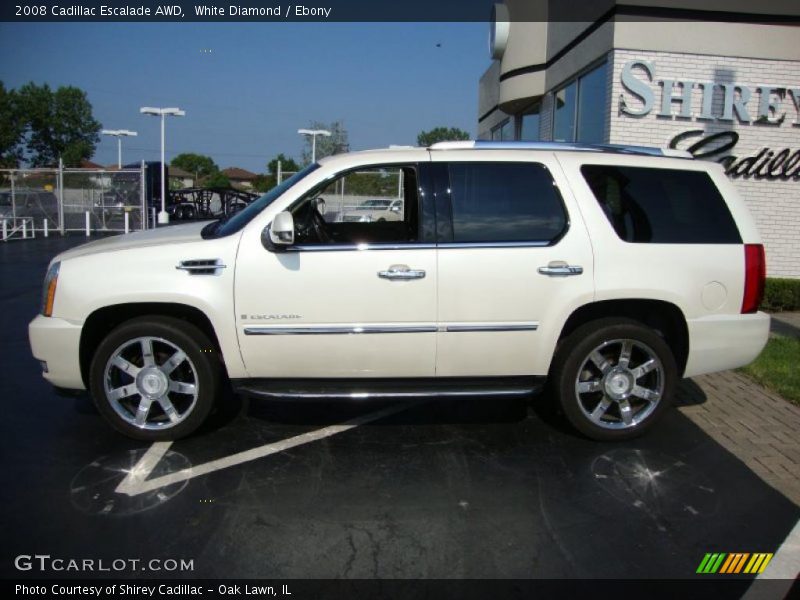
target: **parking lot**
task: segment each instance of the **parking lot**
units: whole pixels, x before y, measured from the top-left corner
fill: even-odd
[[[28,348],[27,324],[39,308],[41,283],[49,259],[60,250],[85,241],[85,237],[56,237],[0,244],[0,395],[3,401],[2,435],[3,577],[73,575],[16,571],[14,556],[37,553],[66,558],[193,560],[193,572],[125,572],[129,577],[260,578],[692,578],[707,552],[775,552],[799,520],[800,508],[724,447],[692,417],[705,400],[702,386],[685,380],[680,394],[687,411],[675,407],[646,438],[619,444],[596,443],[579,437],[546,409],[547,397],[517,403],[490,401],[402,404],[342,405],[248,401],[230,396],[201,434],[172,444],[147,445],[126,439],[105,425],[86,394],[61,398],[42,378]]]

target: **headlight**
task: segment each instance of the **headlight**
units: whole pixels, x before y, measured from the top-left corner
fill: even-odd
[[[60,267],[60,262],[55,262],[50,265],[43,284],[41,314],[44,316],[49,317],[52,315],[53,307],[56,291],[57,283]]]

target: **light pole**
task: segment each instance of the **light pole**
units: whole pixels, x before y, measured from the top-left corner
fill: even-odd
[[[125,130],[102,130],[101,134],[116,137],[118,142],[118,168],[122,169],[122,164],[121,141],[122,137],[131,136],[138,136],[137,132],[133,131]]]
[[[320,135],[327,137],[331,136],[331,132],[327,130],[319,130],[299,129],[298,134],[306,136],[310,136],[312,139],[312,163],[316,162],[316,137]]]
[[[165,108],[141,107],[140,113],[161,117],[161,211],[158,215],[158,224],[168,224],[169,220],[169,216],[165,209],[166,182],[165,181],[165,116],[185,116],[186,112],[178,108]]]

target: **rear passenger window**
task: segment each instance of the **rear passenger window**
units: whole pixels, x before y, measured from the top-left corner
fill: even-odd
[[[450,175],[452,208],[453,242],[540,242],[551,243],[563,233],[567,224],[567,218],[560,195],[549,172],[543,165],[534,163],[450,163]]]
[[[723,198],[708,174],[704,172],[604,165],[584,165],[580,170],[610,223],[623,241],[635,243],[711,244],[734,244],[742,241],[734,220]]]

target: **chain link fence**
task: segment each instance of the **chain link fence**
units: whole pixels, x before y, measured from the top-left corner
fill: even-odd
[[[145,204],[145,168],[112,170],[96,169],[66,169],[61,167],[48,169],[0,169],[0,219],[3,240],[60,232],[80,231],[89,235],[102,232],[125,232],[146,229],[148,225]]]

